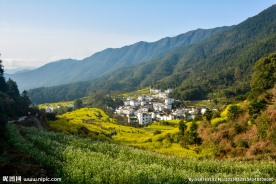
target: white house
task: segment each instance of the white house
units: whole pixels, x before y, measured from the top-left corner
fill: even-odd
[[[124,101],[124,106],[129,106],[130,105],[130,101],[128,100],[126,101]]]
[[[165,98],[165,103],[166,105],[170,105],[174,103],[175,100],[172,98]]]
[[[141,101],[140,104],[142,106],[144,106],[148,103],[145,101]]]
[[[160,103],[153,103],[153,107],[155,111],[163,111],[165,108],[164,104]]]
[[[144,107],[142,109],[141,107],[138,111],[139,114],[139,112],[142,113],[148,113],[149,109]]]
[[[133,109],[129,107],[120,107],[114,111],[117,112],[115,113],[122,115],[132,115],[134,113],[134,109]]]
[[[135,116],[128,116],[128,123],[133,124],[135,124],[139,122],[137,117]]]
[[[163,120],[164,121],[169,120],[173,120],[177,118],[172,114],[167,115],[163,114],[164,115],[159,115],[155,116],[160,120],[162,121]]]
[[[152,119],[155,119],[157,117],[157,113],[155,112],[153,112],[151,113]]]
[[[165,93],[169,94],[169,93],[173,92],[173,89],[168,89],[164,91],[166,92]]]
[[[140,96],[136,99],[141,102],[146,100],[146,97],[144,96]]]
[[[72,104],[70,104],[66,107],[70,108],[74,108],[74,105]]]
[[[189,112],[191,114],[196,114],[196,109],[195,108],[189,109],[188,113]]]
[[[51,107],[47,106],[45,110],[46,113],[52,113],[54,109],[55,108]]]
[[[181,116],[187,112],[189,112],[185,109],[175,109],[177,110],[173,111],[173,114],[176,116]]]
[[[171,104],[169,105],[164,106],[167,108],[165,109],[172,110],[172,105]]]
[[[174,120],[175,118],[175,116],[171,114],[164,116],[164,120]]]
[[[140,102],[134,101],[136,100],[131,100],[130,102],[130,106],[136,107],[140,105]]]
[[[163,99],[167,98],[168,93],[167,95],[167,93],[160,92],[158,95],[159,98]]]
[[[140,125],[148,124],[152,122],[152,118],[151,113],[138,113],[137,116],[138,120]]]
[[[207,108],[201,108],[200,112],[203,116],[207,110]]]

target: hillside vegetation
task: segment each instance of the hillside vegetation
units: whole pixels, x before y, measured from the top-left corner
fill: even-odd
[[[220,178],[224,181],[227,181],[227,178],[265,178],[271,182],[276,176],[275,163],[270,161],[260,162],[245,162],[230,160],[226,160],[222,162],[215,160],[180,159],[175,157],[162,155],[129,147],[114,144],[99,142],[95,142],[90,139],[86,139],[68,135],[40,130],[33,128],[19,127],[9,124],[7,127],[7,136],[10,144],[23,152],[32,156],[37,163],[41,164],[54,173],[56,177],[62,177],[62,183],[184,183],[189,181],[189,179],[202,178]]]

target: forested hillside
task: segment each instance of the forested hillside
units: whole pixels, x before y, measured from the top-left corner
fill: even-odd
[[[276,5],[275,5],[255,16],[250,18],[226,31],[216,34],[211,37],[192,45],[187,46],[184,50],[180,48],[169,52],[165,55],[147,62],[134,66],[128,66],[115,71],[91,82],[77,83],[67,85],[48,88],[42,88],[30,90],[30,96],[36,103],[60,101],[63,100],[71,100],[75,98],[84,96],[100,89],[106,91],[130,91],[149,86],[164,88],[176,88],[172,96],[178,99],[189,100],[197,100],[224,96],[228,98],[232,97],[246,94],[250,89],[249,83],[252,72],[252,68],[256,61],[262,57],[268,55],[276,50],[276,18]]]
[[[67,59],[47,64],[37,69],[31,71],[23,72],[7,76],[17,81],[20,89],[28,89],[32,88],[53,86],[71,83],[81,81],[90,81],[113,71],[121,67],[135,65],[156,57],[164,55],[169,51],[178,48],[183,48],[189,45],[193,44],[229,29],[229,27],[220,27],[222,28],[206,29],[208,30],[200,29],[182,34],[175,37],[168,37],[152,43],[146,42],[140,42],[120,48],[112,49],[110,48],[94,54],[93,55],[82,60]]]

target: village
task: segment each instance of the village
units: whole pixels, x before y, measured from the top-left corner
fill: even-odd
[[[155,121],[177,120],[178,119],[192,120],[198,115],[203,115],[210,108],[206,107],[196,108],[195,107],[187,108],[174,108],[175,99],[169,97],[169,94],[174,90],[170,89],[163,91],[159,89],[150,89],[150,95],[143,95],[136,98],[128,97],[124,102],[124,106],[121,106],[115,110],[115,113],[127,118],[129,124],[136,124],[145,125]]]
[[[195,120],[196,116],[200,116],[204,115],[206,111],[210,109],[210,110],[217,111],[217,109],[211,109],[207,107],[179,107],[179,105],[175,105],[180,102],[175,99],[169,97],[169,94],[173,92],[173,89],[168,89],[164,91],[157,89],[149,89],[150,94],[146,95],[144,94],[137,97],[138,98],[129,97],[124,100],[124,105],[119,107],[115,109],[114,113],[126,118],[129,124],[133,125],[137,124],[141,125],[145,125],[151,123],[155,121],[180,120]],[[65,108],[70,109],[74,109],[74,104],[70,103],[66,104],[56,104],[58,105],[53,107],[46,105],[45,109],[46,113],[51,113],[60,109],[64,109]]]

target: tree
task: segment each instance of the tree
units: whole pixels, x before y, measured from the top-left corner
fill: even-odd
[[[255,98],[264,90],[272,88],[276,82],[276,53],[272,53],[266,57],[264,57],[257,61],[257,62],[254,67],[255,72],[250,83],[251,90],[251,94],[250,96],[251,98]]]
[[[201,140],[198,136],[197,130],[198,126],[196,122],[194,121],[193,121],[190,127],[189,136],[189,143],[192,144],[200,144]]]
[[[31,100],[29,98],[28,94],[26,90],[24,90],[21,95],[21,97],[25,105],[26,104],[27,106],[31,105]]]
[[[184,121],[182,119],[179,123],[179,129],[180,135],[182,135],[183,136],[187,127]]]
[[[81,99],[76,99],[74,102],[74,106],[77,110],[78,109],[83,107],[83,103]]]
[[[14,100],[19,98],[20,96],[20,95],[17,84],[16,83],[16,82],[9,78],[9,80],[7,82],[8,91],[7,91],[9,96],[13,99],[14,99]]]
[[[29,111],[29,107],[31,104],[31,100],[29,98],[26,90],[24,90],[21,95],[20,100],[21,104],[20,102],[21,108],[23,113],[25,114]]]
[[[265,101],[263,100],[259,100],[261,101],[254,100],[254,101],[250,103],[249,108],[249,113],[250,119],[253,123],[260,113],[265,109],[266,109],[267,105]]]
[[[229,109],[228,110],[227,116],[229,120],[233,120],[237,118],[238,118],[238,117],[241,113],[242,112],[239,106],[235,105],[231,105]]]
[[[213,115],[213,111],[212,111],[209,109],[207,109],[203,116],[204,116],[207,121],[210,121],[212,119]]]
[[[0,92],[6,92],[7,90],[7,86],[4,76],[4,69],[2,64],[2,60],[0,58]],[[0,55],[1,57],[1,53]]]

